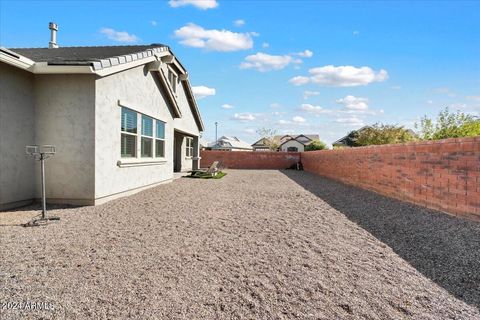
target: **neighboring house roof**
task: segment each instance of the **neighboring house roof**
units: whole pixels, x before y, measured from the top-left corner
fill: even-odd
[[[286,142],[288,141],[295,140],[304,145],[308,145],[309,144],[314,140],[319,140],[319,135],[317,134],[300,134],[298,135],[276,135],[273,137],[273,141],[277,143],[281,146],[282,145]],[[265,146],[265,139],[267,138],[262,138],[256,142],[251,146],[255,147],[261,147]]]
[[[309,144],[310,143],[305,143],[301,141],[298,140],[298,139],[290,138],[292,139],[285,140],[278,146],[280,147],[289,142],[294,141],[299,143],[300,144],[304,145],[304,146]]]
[[[252,146],[246,142],[234,136],[221,136],[217,141],[210,144],[210,147],[212,147],[212,149],[239,149],[252,150]]]
[[[204,125],[189,82],[186,70],[167,45],[161,44],[152,44],[150,45],[104,46],[70,47],[48,48],[17,48],[7,49],[0,46],[0,61],[36,74],[95,74],[101,77],[143,65],[148,65],[148,70],[157,73],[163,88],[166,92],[174,117],[182,117],[177,100],[170,87],[166,77],[159,66],[161,62],[171,65],[179,72],[182,85],[186,94],[188,103],[197,125],[200,131],[205,131]]]
[[[365,128],[369,128],[369,126],[364,126],[357,130],[354,130],[350,132],[345,136],[337,140],[332,143],[333,146],[349,146],[350,144],[349,139],[350,141],[350,135],[355,132],[355,133],[362,132],[360,131],[367,129]]]

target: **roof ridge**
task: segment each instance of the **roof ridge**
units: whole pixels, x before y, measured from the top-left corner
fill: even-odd
[[[105,48],[126,47],[169,47],[168,45],[157,43],[152,43],[154,44],[149,44],[129,45],[108,45],[88,46],[62,46],[54,49],[47,47],[22,47],[10,48],[12,47],[6,48],[10,50],[21,49],[46,49],[53,50],[67,48]]]

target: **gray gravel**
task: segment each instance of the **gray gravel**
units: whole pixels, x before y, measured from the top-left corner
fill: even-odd
[[[0,213],[1,268],[0,273],[0,302],[43,301],[54,303],[54,311],[34,311],[0,310],[0,318],[117,319],[356,319],[479,319],[478,273],[480,225],[386,198],[303,172],[287,171],[230,171],[222,180],[183,179],[96,207],[58,208],[50,212],[61,217],[61,221],[44,227],[24,228],[16,226],[37,214],[36,207]],[[463,282],[458,280],[458,273],[462,273]]]

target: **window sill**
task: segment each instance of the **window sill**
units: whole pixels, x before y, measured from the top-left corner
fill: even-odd
[[[137,161],[121,160],[117,161],[117,166],[121,168],[130,167],[144,166],[148,166],[161,165],[167,163],[166,159],[159,158],[158,160],[141,160]]]

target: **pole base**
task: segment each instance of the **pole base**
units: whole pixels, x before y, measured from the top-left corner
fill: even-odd
[[[22,225],[24,227],[30,227],[43,226],[47,225],[49,221],[59,221],[60,219],[60,217],[50,216],[52,217],[47,217],[34,219]]]

